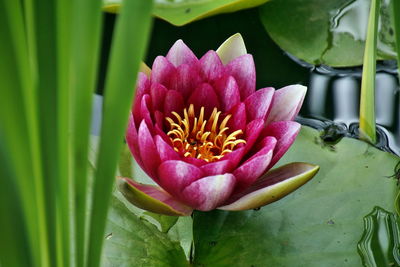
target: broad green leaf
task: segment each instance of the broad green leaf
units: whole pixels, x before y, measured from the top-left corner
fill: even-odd
[[[172,240],[180,242],[180,244],[185,253],[187,259],[190,260],[191,252],[192,254],[193,234],[193,221],[192,217],[186,216],[180,216],[174,226],[173,225],[169,231],[168,230],[168,235],[171,239]]]
[[[160,223],[161,231],[164,233],[168,233],[171,228],[177,223],[179,217],[177,216],[163,216],[163,215],[150,212],[145,212],[145,214],[153,218],[159,222]]]
[[[138,217],[127,208],[124,203],[116,197],[112,197],[111,208],[108,217],[108,224],[105,237],[105,246],[103,256],[102,266],[140,266],[153,267],[172,266],[176,267],[183,266],[189,266],[183,250],[180,246],[179,242],[171,240],[167,234],[158,230],[157,227],[146,220]]]
[[[206,213],[196,212],[194,218],[194,239],[195,245],[194,266],[300,266],[337,266],[361,266],[361,260],[357,252],[357,244],[363,232],[363,219],[376,205],[393,212],[393,207],[397,181],[390,177],[399,158],[391,154],[384,152],[356,139],[344,138],[335,145],[324,144],[319,137],[319,131],[304,126],[294,144],[278,164],[280,165],[299,160],[319,165],[321,170],[313,179],[295,192],[276,202],[257,210],[238,212],[215,211]]]
[[[177,26],[181,26],[191,22],[197,20],[221,13],[226,13],[257,6],[269,1],[267,0],[156,0],[153,15],[167,21],[172,24]],[[114,13],[119,11],[121,0],[104,0],[104,10]]]
[[[312,64],[325,64],[338,67],[361,65],[363,61],[364,44],[366,37],[370,0],[333,0],[329,1],[309,0],[281,0],[268,2],[260,8],[260,17],[267,31],[273,40],[284,50],[300,59]],[[393,29],[391,22],[391,14],[389,1],[382,1],[380,13],[377,59],[391,59],[395,57]]]
[[[169,49],[177,39],[181,39],[190,47],[199,59],[210,49],[216,50],[228,38],[234,34],[239,33],[242,35],[248,53],[252,54],[255,62],[257,75],[257,88],[262,88],[268,86],[280,88],[289,84],[301,83],[302,84],[307,83],[309,79],[309,70],[299,65],[283,53],[275,43],[270,39],[263,26],[258,18],[258,9],[248,9],[237,12],[210,17],[181,27],[176,27],[164,21],[157,19],[155,21],[153,32],[149,45],[148,56],[146,61],[147,65],[151,67],[155,58],[159,55],[166,55]]]

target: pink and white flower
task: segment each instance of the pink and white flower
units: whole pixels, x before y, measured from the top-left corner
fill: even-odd
[[[139,73],[136,96],[129,122],[126,139],[134,157],[143,170],[153,179],[158,186],[141,184],[128,178],[119,178],[119,186],[121,191],[129,201],[139,207],[150,211],[168,215],[189,215],[194,209],[208,211],[216,208],[226,210],[240,210],[257,208],[277,200],[298,188],[314,176],[318,170],[318,166],[305,163],[292,163],[270,171],[273,166],[283,155],[294,141],[300,129],[300,125],[293,120],[300,110],[307,88],[301,85],[290,85],[278,90],[268,87],[256,90],[255,86],[256,76],[254,61],[251,55],[247,54],[242,37],[237,33],[224,42],[217,51],[210,50],[199,59],[194,54],[180,39],[176,42],[165,56],[158,56],[149,70]]]

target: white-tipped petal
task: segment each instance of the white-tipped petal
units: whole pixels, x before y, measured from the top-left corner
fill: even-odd
[[[305,95],[307,91],[307,87],[297,84],[295,85],[290,85],[275,91],[274,97],[271,104],[271,110],[267,118],[266,123],[268,124],[272,122],[289,120],[293,120],[298,113],[302,105]]]
[[[233,198],[236,199],[230,204],[217,208],[219,209],[233,211],[253,209],[269,204],[282,198],[297,189],[311,179],[319,171],[319,166],[306,163],[294,162],[275,169],[267,173],[258,180],[247,190]]]
[[[247,54],[247,52],[244,41],[240,33],[236,33],[227,39],[216,51],[224,65],[228,64],[230,61],[240,56]]]

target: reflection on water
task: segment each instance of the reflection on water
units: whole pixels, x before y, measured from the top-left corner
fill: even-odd
[[[357,134],[358,129],[359,107],[359,102],[361,83],[361,68],[335,69],[323,66],[312,69],[310,76],[308,92],[300,115],[305,118],[315,118],[324,121],[332,121],[337,124],[342,123],[348,127],[350,136]],[[376,113],[376,119],[378,126],[378,135],[384,135],[378,137],[379,142],[378,146],[387,150],[389,146],[396,154],[400,154],[400,127],[399,89],[395,66],[392,62],[384,62],[378,64],[376,79],[376,92],[375,97],[376,105],[375,109]],[[318,128],[330,127],[331,123],[316,125],[313,120],[311,123]]]
[[[336,11],[337,13],[333,16],[331,24],[331,31],[337,33],[345,33],[349,34],[357,41],[365,41],[366,34],[369,14],[370,0],[358,0],[351,2],[342,8]]]

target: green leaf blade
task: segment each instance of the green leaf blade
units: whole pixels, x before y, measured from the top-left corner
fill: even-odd
[[[112,45],[111,57],[107,79],[104,103],[104,115],[102,123],[100,148],[97,163],[98,168],[95,176],[90,227],[88,258],[88,266],[98,266],[100,259],[102,245],[104,238],[102,234],[104,232],[108,206],[113,186],[118,160],[118,156],[121,150],[129,112],[134,94],[134,87],[140,63],[144,54],[150,30],[152,2],[145,0],[127,0],[124,4],[122,11],[117,23],[114,41]]]
[[[71,155],[70,176],[72,181],[75,198],[74,207],[75,216],[74,220],[75,224],[75,239],[76,265],[79,267],[85,266],[86,255],[87,251],[88,225],[89,192],[88,187],[91,183],[88,179],[88,149],[89,143],[90,125],[92,113],[92,100],[95,89],[97,74],[97,69],[99,58],[101,30],[102,23],[101,0],[92,0],[88,1],[73,1],[72,10],[73,20],[71,24],[72,31],[71,40],[70,81],[70,91],[71,111],[70,109],[71,147],[70,153]]]
[[[377,38],[378,32],[378,23],[380,7],[380,0],[372,0],[371,2],[365,48],[364,52],[363,69],[361,86],[360,107],[360,124],[359,128],[360,132],[360,138],[374,144],[376,143],[376,131],[375,108],[375,87],[376,65]]]

